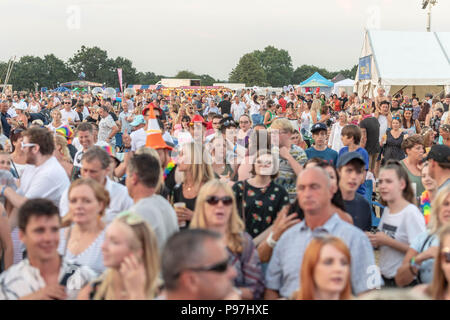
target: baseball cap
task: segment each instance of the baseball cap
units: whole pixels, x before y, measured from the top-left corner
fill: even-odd
[[[433,145],[431,149],[426,158],[424,159],[427,160],[432,159],[440,163],[449,163],[450,161],[450,147],[449,147],[445,145]]]
[[[139,115],[134,118],[134,119],[130,124],[130,126],[134,126],[133,127],[137,126],[141,124],[145,124],[145,120],[143,116],[141,115]]]
[[[310,133],[313,133],[317,131],[323,130],[327,131],[327,126],[323,123],[317,123],[313,125],[310,131],[312,132]]]
[[[336,168],[339,168],[346,165],[351,161],[355,159],[357,159],[361,161],[363,165],[365,165],[365,161],[363,157],[360,153],[356,152],[348,152],[346,153],[345,153],[339,157],[336,166]]]

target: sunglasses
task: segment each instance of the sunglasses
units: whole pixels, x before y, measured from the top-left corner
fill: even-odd
[[[256,163],[259,165],[265,165],[263,166],[271,165],[273,164],[272,160],[258,160],[260,159],[256,160]]]
[[[71,104],[71,102],[64,102],[64,104]]]
[[[198,272],[210,272],[223,273],[227,271],[229,266],[229,263],[228,258],[224,260],[213,265],[204,267],[196,267],[184,269],[189,271]],[[183,270],[174,275],[176,276],[174,277],[179,277],[179,276]]]
[[[27,147],[32,147],[38,145],[34,143],[24,143],[22,140],[21,145],[22,149],[23,149]]]
[[[206,198],[206,202],[211,205],[217,205],[219,202],[220,200],[226,206],[227,206],[231,205],[233,201],[232,197],[228,196],[225,196],[221,198],[216,196],[209,196]]]
[[[392,117],[392,120],[400,120],[400,117]]]

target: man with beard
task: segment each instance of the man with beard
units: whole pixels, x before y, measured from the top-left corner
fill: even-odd
[[[22,148],[26,156],[26,163],[32,165],[27,167],[22,174],[21,179],[20,188],[16,191],[9,187],[4,185],[0,185],[0,193],[11,203],[13,208],[11,212],[10,223],[12,227],[16,227],[16,221],[17,211],[28,199],[39,198],[43,198],[51,201],[58,206],[63,191],[69,187],[70,183],[69,179],[64,169],[53,155],[55,147],[53,134],[49,130],[42,128],[31,128],[23,133]]]

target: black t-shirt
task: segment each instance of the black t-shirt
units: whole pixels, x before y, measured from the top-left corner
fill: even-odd
[[[354,225],[364,231],[370,231],[372,224],[371,215],[371,211],[370,206],[367,200],[360,194],[356,193],[354,199],[350,201],[344,200],[346,211],[352,216]]]
[[[444,111],[445,112],[447,112],[449,109],[449,104],[445,103],[443,103]]]
[[[119,120],[118,119],[115,113],[113,112],[109,112],[109,113],[115,122]]]
[[[346,102],[348,101],[348,98],[346,97],[341,97],[337,99],[340,101],[341,106],[341,110],[343,110]]]
[[[361,121],[360,126],[362,128],[366,129],[367,142],[366,143],[365,148],[369,155],[372,155],[377,153],[380,152],[379,135],[380,125],[377,118],[373,117],[369,117]]]
[[[222,115],[225,114],[231,114],[231,102],[227,100],[222,100],[218,105],[218,107],[221,111]]]
[[[172,192],[172,197],[173,203],[182,202],[186,203],[186,208],[187,208],[192,211],[195,211],[195,204],[197,197],[190,199],[184,197],[183,192],[182,183],[180,184],[175,186]],[[186,226],[184,227],[179,228],[181,229],[185,229],[189,227],[190,223],[190,221],[186,221]]]

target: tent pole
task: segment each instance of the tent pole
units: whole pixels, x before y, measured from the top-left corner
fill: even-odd
[[[407,87],[407,85],[403,87],[394,94],[393,93],[392,97],[396,97],[394,96],[396,95],[405,88]]]

